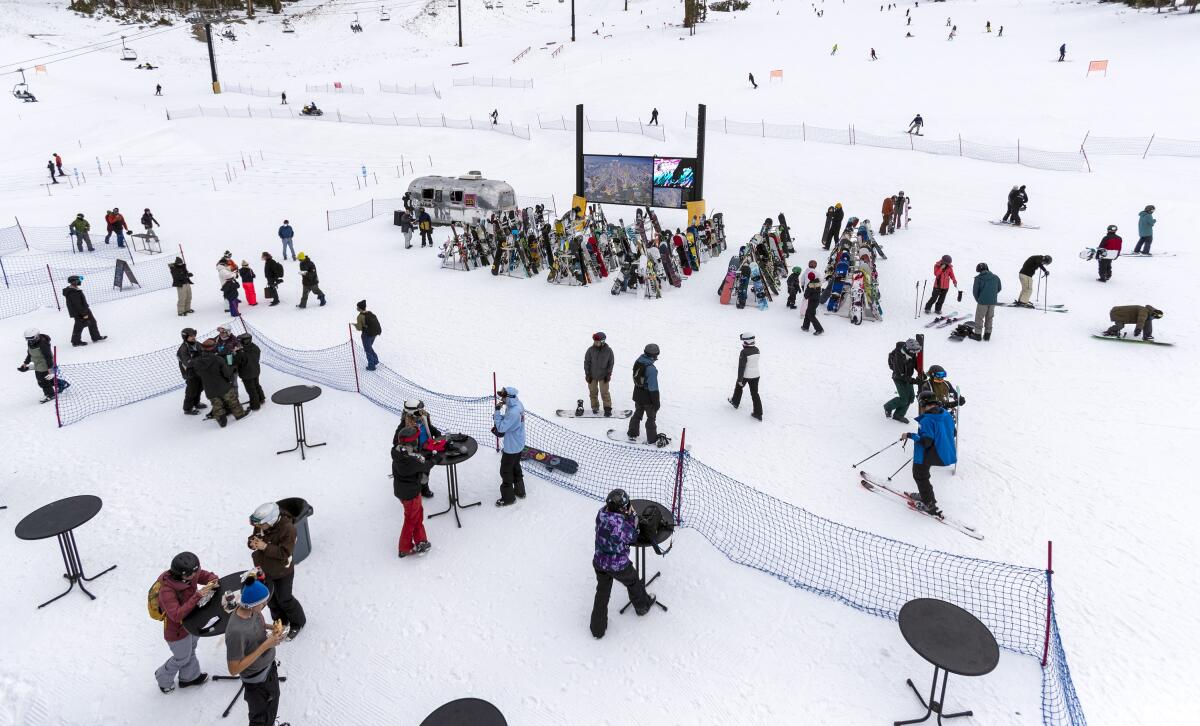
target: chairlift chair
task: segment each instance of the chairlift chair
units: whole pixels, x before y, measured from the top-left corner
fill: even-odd
[[[390,16],[386,8],[381,8],[379,21],[383,22],[390,21]]]
[[[37,102],[36,98],[29,90],[28,84],[23,81],[13,85],[12,94],[15,98],[24,102]]]
[[[295,33],[295,31],[291,24],[290,20],[285,19],[282,21],[283,31],[285,33]]]

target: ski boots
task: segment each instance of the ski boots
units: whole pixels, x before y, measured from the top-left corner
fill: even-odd
[[[989,331],[983,334],[983,340],[986,341],[990,341],[992,333]]]
[[[179,688],[187,688],[200,685],[204,683],[208,680],[209,676],[207,673],[202,673],[194,679],[190,680],[179,680]]]
[[[417,554],[423,554],[427,552],[431,549],[431,545],[428,541],[424,541],[416,544],[414,548],[413,552]]]

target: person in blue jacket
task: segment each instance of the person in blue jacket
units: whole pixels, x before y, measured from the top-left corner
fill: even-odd
[[[1133,254],[1140,254],[1151,255],[1150,251],[1153,238],[1153,227],[1156,222],[1153,214],[1156,209],[1154,205],[1147,205],[1143,211],[1139,213],[1138,227],[1139,237],[1134,249]]]
[[[936,517],[941,517],[942,513],[937,505],[934,491],[930,482],[930,469],[934,466],[947,466],[956,463],[956,454],[953,417],[930,391],[923,391],[920,400],[921,414],[916,417],[919,424],[918,433],[901,434],[900,441],[908,439],[915,442],[912,464],[912,475],[919,491],[907,495],[915,501],[918,509]]]
[[[516,498],[525,498],[526,494],[521,465],[521,460],[525,445],[524,410],[522,402],[518,400],[518,390],[507,385],[498,392],[500,399],[496,404],[493,432],[502,439],[502,454],[500,466],[501,485],[500,490],[501,498],[495,502],[497,508],[512,505]]]
[[[286,261],[290,249],[293,260],[296,261],[296,255],[293,243],[294,231],[288,220],[285,219],[278,230],[278,235],[281,239],[283,252],[282,259]]]
[[[634,388],[633,397],[635,408],[627,430],[627,438],[632,442],[636,442],[642,417],[646,418],[645,430],[647,443],[661,447],[667,443],[666,436],[660,441],[656,425],[656,416],[661,404],[656,363],[661,350],[657,344],[652,343],[645,346],[643,355],[636,360],[633,369]]]

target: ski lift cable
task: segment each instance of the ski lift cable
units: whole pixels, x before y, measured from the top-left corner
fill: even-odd
[[[130,40],[132,36],[127,36],[123,39],[119,38],[115,40],[105,41],[101,44],[94,44],[31,59],[14,63],[0,64],[0,68],[11,66],[22,66],[33,63],[44,66],[97,52],[109,50],[120,47],[123,43]],[[133,39],[142,40],[168,32],[174,31],[186,26],[181,25],[163,29],[156,29],[151,32],[144,33]],[[73,52],[75,54],[47,61],[42,59]],[[19,69],[0,71],[0,74],[16,74]]]

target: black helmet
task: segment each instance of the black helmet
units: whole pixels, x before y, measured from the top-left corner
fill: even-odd
[[[977,264],[976,270],[977,274],[989,270],[987,263],[981,262]]]
[[[170,570],[171,575],[177,580],[181,580],[197,571],[200,567],[200,563],[197,555],[189,551],[185,551],[176,555],[171,561]]]
[[[68,285],[77,285],[81,284],[83,280],[83,276],[77,275],[72,275],[67,278]]]
[[[646,345],[644,349],[644,354],[650,357],[655,358],[660,355],[660,347],[656,344],[652,343]]]
[[[931,388],[924,387],[920,390],[918,398],[920,405],[924,406],[930,404],[935,404],[939,403],[937,397],[934,393]]]
[[[181,336],[185,341],[188,337],[197,336],[197,331],[193,328],[188,327],[181,330]]]
[[[1115,225],[1108,225],[1107,230],[1108,233],[1113,233],[1117,231],[1118,227]]]
[[[931,365],[928,370],[928,374],[930,378],[934,378],[945,377],[945,370],[942,366],[938,365]]]
[[[952,264],[952,257],[947,254],[941,257],[941,262],[944,264]]]
[[[616,488],[611,491],[606,498],[606,508],[611,512],[622,512],[626,510],[630,503],[630,498],[624,489]]]
[[[1044,255],[1043,254],[1042,259],[1043,264],[1049,264],[1053,261],[1051,256],[1049,255]]]

